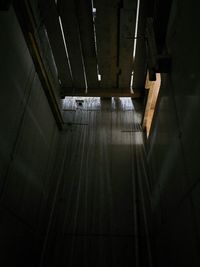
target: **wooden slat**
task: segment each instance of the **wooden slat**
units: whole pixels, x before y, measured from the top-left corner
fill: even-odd
[[[69,1],[61,0],[63,1],[59,1],[59,7],[60,15],[62,20],[63,28],[67,45],[72,71],[73,77],[73,84],[75,88],[80,90],[80,89],[84,92],[86,88],[85,84],[84,75],[84,71],[82,59],[81,46],[80,39],[79,26],[78,24],[76,11],[75,4],[73,0],[67,0]]]
[[[115,88],[104,88],[106,89],[100,88],[102,89],[97,88],[93,88],[93,90],[89,90],[87,94],[86,94],[81,91],[75,90],[76,91],[71,90],[71,92],[69,88],[62,88],[65,97],[66,96],[82,96],[102,97],[126,97],[137,98],[141,97],[141,95],[140,90],[134,90],[134,94],[131,94],[129,88],[124,88],[116,90]]]
[[[77,0],[75,1],[76,5],[80,32],[81,41],[86,73],[87,80],[88,90],[99,87],[98,86],[97,69],[97,61],[95,47],[94,31],[93,22],[92,7],[91,0]]]
[[[67,56],[65,50],[62,34],[59,23],[59,19],[55,3],[56,2],[52,0],[48,2],[48,11],[44,10],[44,14],[45,24],[50,42],[50,43],[54,57],[58,72],[58,76],[61,81],[62,85],[68,87],[72,87],[72,77],[71,77],[69,65],[67,60]],[[46,8],[44,5],[44,9]]]
[[[147,65],[146,58],[146,47],[145,40],[138,39],[137,44],[136,55],[134,65],[134,72],[133,87],[136,88],[144,88],[145,81],[146,77],[146,63]]]
[[[117,86],[117,28],[117,15],[118,7],[117,0],[110,1],[102,0],[95,0],[94,4],[96,9],[96,18],[95,25],[96,23],[97,45],[98,53],[97,57],[101,76],[100,88],[112,88]]]
[[[136,11],[137,7],[137,1],[135,0],[125,0],[123,4],[123,8],[121,9],[120,16],[120,40],[119,61],[119,68],[121,71],[119,77],[119,88],[129,87],[130,85],[131,77],[131,73],[133,69],[133,49],[134,39],[133,39],[135,32]]]
[[[149,90],[147,102],[146,104],[144,117],[143,122],[143,128],[146,129],[147,135],[148,136],[149,134],[153,118],[155,108],[159,92],[161,83],[161,78],[160,73],[156,73],[156,81],[150,81],[149,78],[149,74],[147,73],[145,88]]]
[[[145,0],[141,0],[140,3],[139,21],[138,28],[138,37],[137,42],[136,55],[134,65],[134,72],[133,87],[136,88],[144,88],[146,77],[147,60],[146,55],[146,44],[145,35],[146,19],[146,15]]]

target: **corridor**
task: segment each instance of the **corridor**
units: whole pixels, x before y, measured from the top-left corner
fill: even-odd
[[[200,112],[199,15],[199,1],[173,0],[98,0],[90,1],[68,0],[28,0],[0,1],[0,266],[5,267],[184,267],[200,267],[200,171],[199,162],[200,140],[200,129],[199,116]]]
[[[147,237],[149,225],[147,223],[145,202],[148,196],[142,195],[147,188],[148,177],[145,169],[145,152],[143,134],[140,124],[141,120],[141,113],[135,110],[134,104],[130,98],[114,98],[110,99],[88,98],[81,100],[67,97],[63,102],[65,130],[62,135],[63,157],[61,165],[61,174],[57,199],[54,211],[55,222],[52,220],[48,236],[53,235],[51,246],[44,249],[50,249],[51,253],[47,250],[48,257],[46,266],[139,266],[140,248],[151,257],[149,241]],[[150,266],[147,258],[142,261],[146,266]],[[143,191],[139,191],[143,182]]]

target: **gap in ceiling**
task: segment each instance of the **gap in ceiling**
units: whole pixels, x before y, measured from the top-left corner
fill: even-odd
[[[140,0],[138,0],[137,3],[136,19],[135,28],[134,40],[133,53],[133,67],[134,65],[136,53],[137,42],[138,32],[139,17],[140,5]],[[134,93],[133,88],[134,73],[134,69],[131,74],[130,88],[130,92],[133,93]]]
[[[65,36],[64,34],[62,21],[60,15],[59,17],[59,22],[62,35],[64,45],[65,51],[67,58],[68,63],[70,72],[70,75],[73,83],[73,77],[72,70],[70,62],[69,55],[66,42]]]

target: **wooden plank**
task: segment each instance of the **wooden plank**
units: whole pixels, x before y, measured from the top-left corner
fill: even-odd
[[[78,24],[76,10],[75,4],[73,0],[67,0],[69,1],[61,0],[63,1],[59,1],[59,10],[62,22],[67,46],[69,55],[70,62],[72,70],[73,82],[74,88],[77,89],[81,90],[84,92],[86,89],[85,81],[84,76],[84,67],[82,59],[82,55],[80,39],[79,25]]]
[[[97,0],[94,2],[96,10],[96,20],[95,20],[97,40],[97,56],[101,77],[100,88],[116,88],[117,84],[117,26],[118,16],[117,18],[118,10],[118,5],[117,0],[110,1],[102,0]]]
[[[147,65],[146,58],[146,47],[145,40],[139,39],[138,38],[137,44],[136,55],[134,63],[134,75],[133,84],[133,88],[144,88],[146,77],[146,69]]]
[[[145,0],[140,0],[139,23],[138,21],[138,35],[135,60],[134,63],[134,71],[133,88],[144,88],[145,85],[146,75],[147,64],[146,49],[145,30],[146,26],[146,11]]]
[[[123,4],[123,8],[121,9],[120,16],[120,40],[119,61],[119,67],[120,71],[119,80],[119,88],[130,87],[131,75],[131,73],[133,69],[133,51],[135,28],[136,17],[137,1],[130,0],[126,0]]]
[[[116,90],[115,88],[100,88],[102,89],[97,88],[93,88],[93,90],[89,90],[87,94],[77,90],[74,91],[69,89],[70,88],[62,88],[65,97],[66,96],[83,96],[88,97],[86,96],[97,97],[126,97],[137,98],[141,97],[141,95],[140,90],[134,90],[134,94],[131,94],[129,88],[124,88]]]
[[[59,22],[59,18],[55,3],[56,2],[52,0],[48,2],[48,11],[47,13],[44,5],[44,11],[42,12],[45,12],[43,16],[44,17],[44,21],[47,31],[51,47],[54,57],[58,72],[58,77],[60,80],[62,85],[68,87],[72,87],[72,79],[66,53],[65,50],[62,34]]]
[[[83,1],[81,0],[77,0],[75,1],[76,5],[78,18],[80,33],[82,48],[85,66],[85,68],[87,80],[88,89],[97,88],[98,86],[97,62],[95,47],[94,31],[93,20],[92,7],[91,0],[87,0]]]
[[[147,102],[146,104],[144,117],[142,126],[143,126],[144,129],[146,129],[147,137],[149,134],[153,118],[155,108],[159,92],[161,83],[161,77],[160,73],[156,73],[156,81],[150,81],[149,78],[149,73],[147,73],[145,88],[149,90]]]

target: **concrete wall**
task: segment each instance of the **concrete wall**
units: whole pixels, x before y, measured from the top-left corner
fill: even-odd
[[[57,156],[58,132],[56,124],[48,103],[43,91],[25,42],[13,9],[12,8],[7,12],[0,11],[0,112],[0,121],[1,125],[0,134],[0,250],[1,266],[38,266],[47,223],[49,216],[53,189],[55,185],[54,168],[54,163]]]
[[[162,84],[151,135],[148,142],[149,148],[148,158],[152,173],[152,192],[153,226],[154,254],[155,266],[163,267],[172,266],[180,267],[187,266],[200,266],[200,257],[199,253],[200,239],[200,174],[199,161],[200,139],[199,133],[200,129],[199,117],[200,111],[200,68],[199,61],[200,55],[199,51],[200,43],[200,39],[198,31],[199,19],[199,6],[198,1],[191,2],[179,0],[174,0],[172,7],[167,37],[166,43],[168,51],[172,58],[172,69],[170,74],[166,75],[162,75]]]

